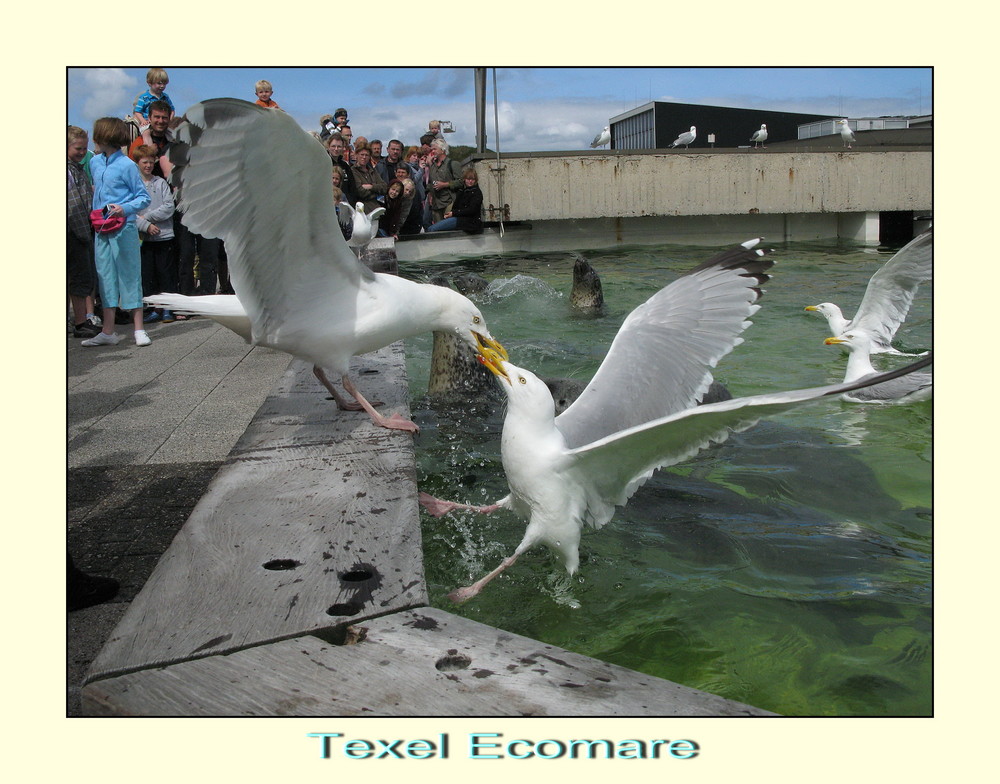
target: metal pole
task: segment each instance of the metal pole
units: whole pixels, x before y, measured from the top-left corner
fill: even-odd
[[[474,72],[476,112],[476,152],[480,154],[486,152],[486,126],[485,122],[486,108],[486,68],[475,67]]]

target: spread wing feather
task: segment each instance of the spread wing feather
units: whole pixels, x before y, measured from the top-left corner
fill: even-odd
[[[755,304],[761,295],[760,284],[769,277],[764,272],[774,264],[772,259],[753,247],[754,240],[719,253],[655,294],[626,318],[595,376],[576,401],[555,420],[571,449],[694,406],[712,383],[711,368],[741,341],[739,335],[750,323],[747,319],[760,307]]]
[[[224,239],[232,283],[252,323],[254,340],[281,348],[283,337],[304,333],[322,323],[332,307],[344,312],[352,308],[361,280],[372,276],[345,244],[334,207],[331,179],[331,161],[320,145],[286,113],[271,111],[241,100],[222,97],[193,105],[186,113],[169,156],[174,166],[170,181],[179,188],[178,203],[183,222],[193,233]]]

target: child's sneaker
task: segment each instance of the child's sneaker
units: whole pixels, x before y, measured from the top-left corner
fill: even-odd
[[[151,344],[151,340],[145,330],[136,330],[134,334],[135,340],[135,344],[138,346],[147,346]]]
[[[117,345],[122,338],[116,333],[109,334],[102,331],[95,336],[89,339],[81,341],[80,345],[85,346]]]

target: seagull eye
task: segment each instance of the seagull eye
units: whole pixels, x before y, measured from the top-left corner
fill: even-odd
[[[481,323],[481,319],[479,316],[475,316],[473,317],[473,321],[476,325],[477,324]]]
[[[522,384],[522,385],[527,383],[526,380],[526,378],[522,376],[520,376],[519,379],[519,383]]]

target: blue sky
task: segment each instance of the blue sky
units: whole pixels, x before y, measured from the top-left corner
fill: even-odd
[[[851,117],[932,114],[932,69],[924,68],[507,68],[496,68],[500,149],[507,152],[585,149],[611,117],[653,100],[825,114]],[[319,116],[346,106],[355,135],[415,143],[430,119],[451,120],[457,132],[447,137],[452,144],[475,144],[474,87],[473,68],[176,68],[165,66],[171,79],[167,91],[179,111],[200,100],[217,97],[236,97],[254,101],[253,84],[262,77],[274,83],[274,99],[307,130],[318,130]],[[90,129],[98,116],[124,116],[136,95],[145,90],[146,68],[68,68],[68,123]],[[487,143],[495,149],[492,67],[487,72]]]

